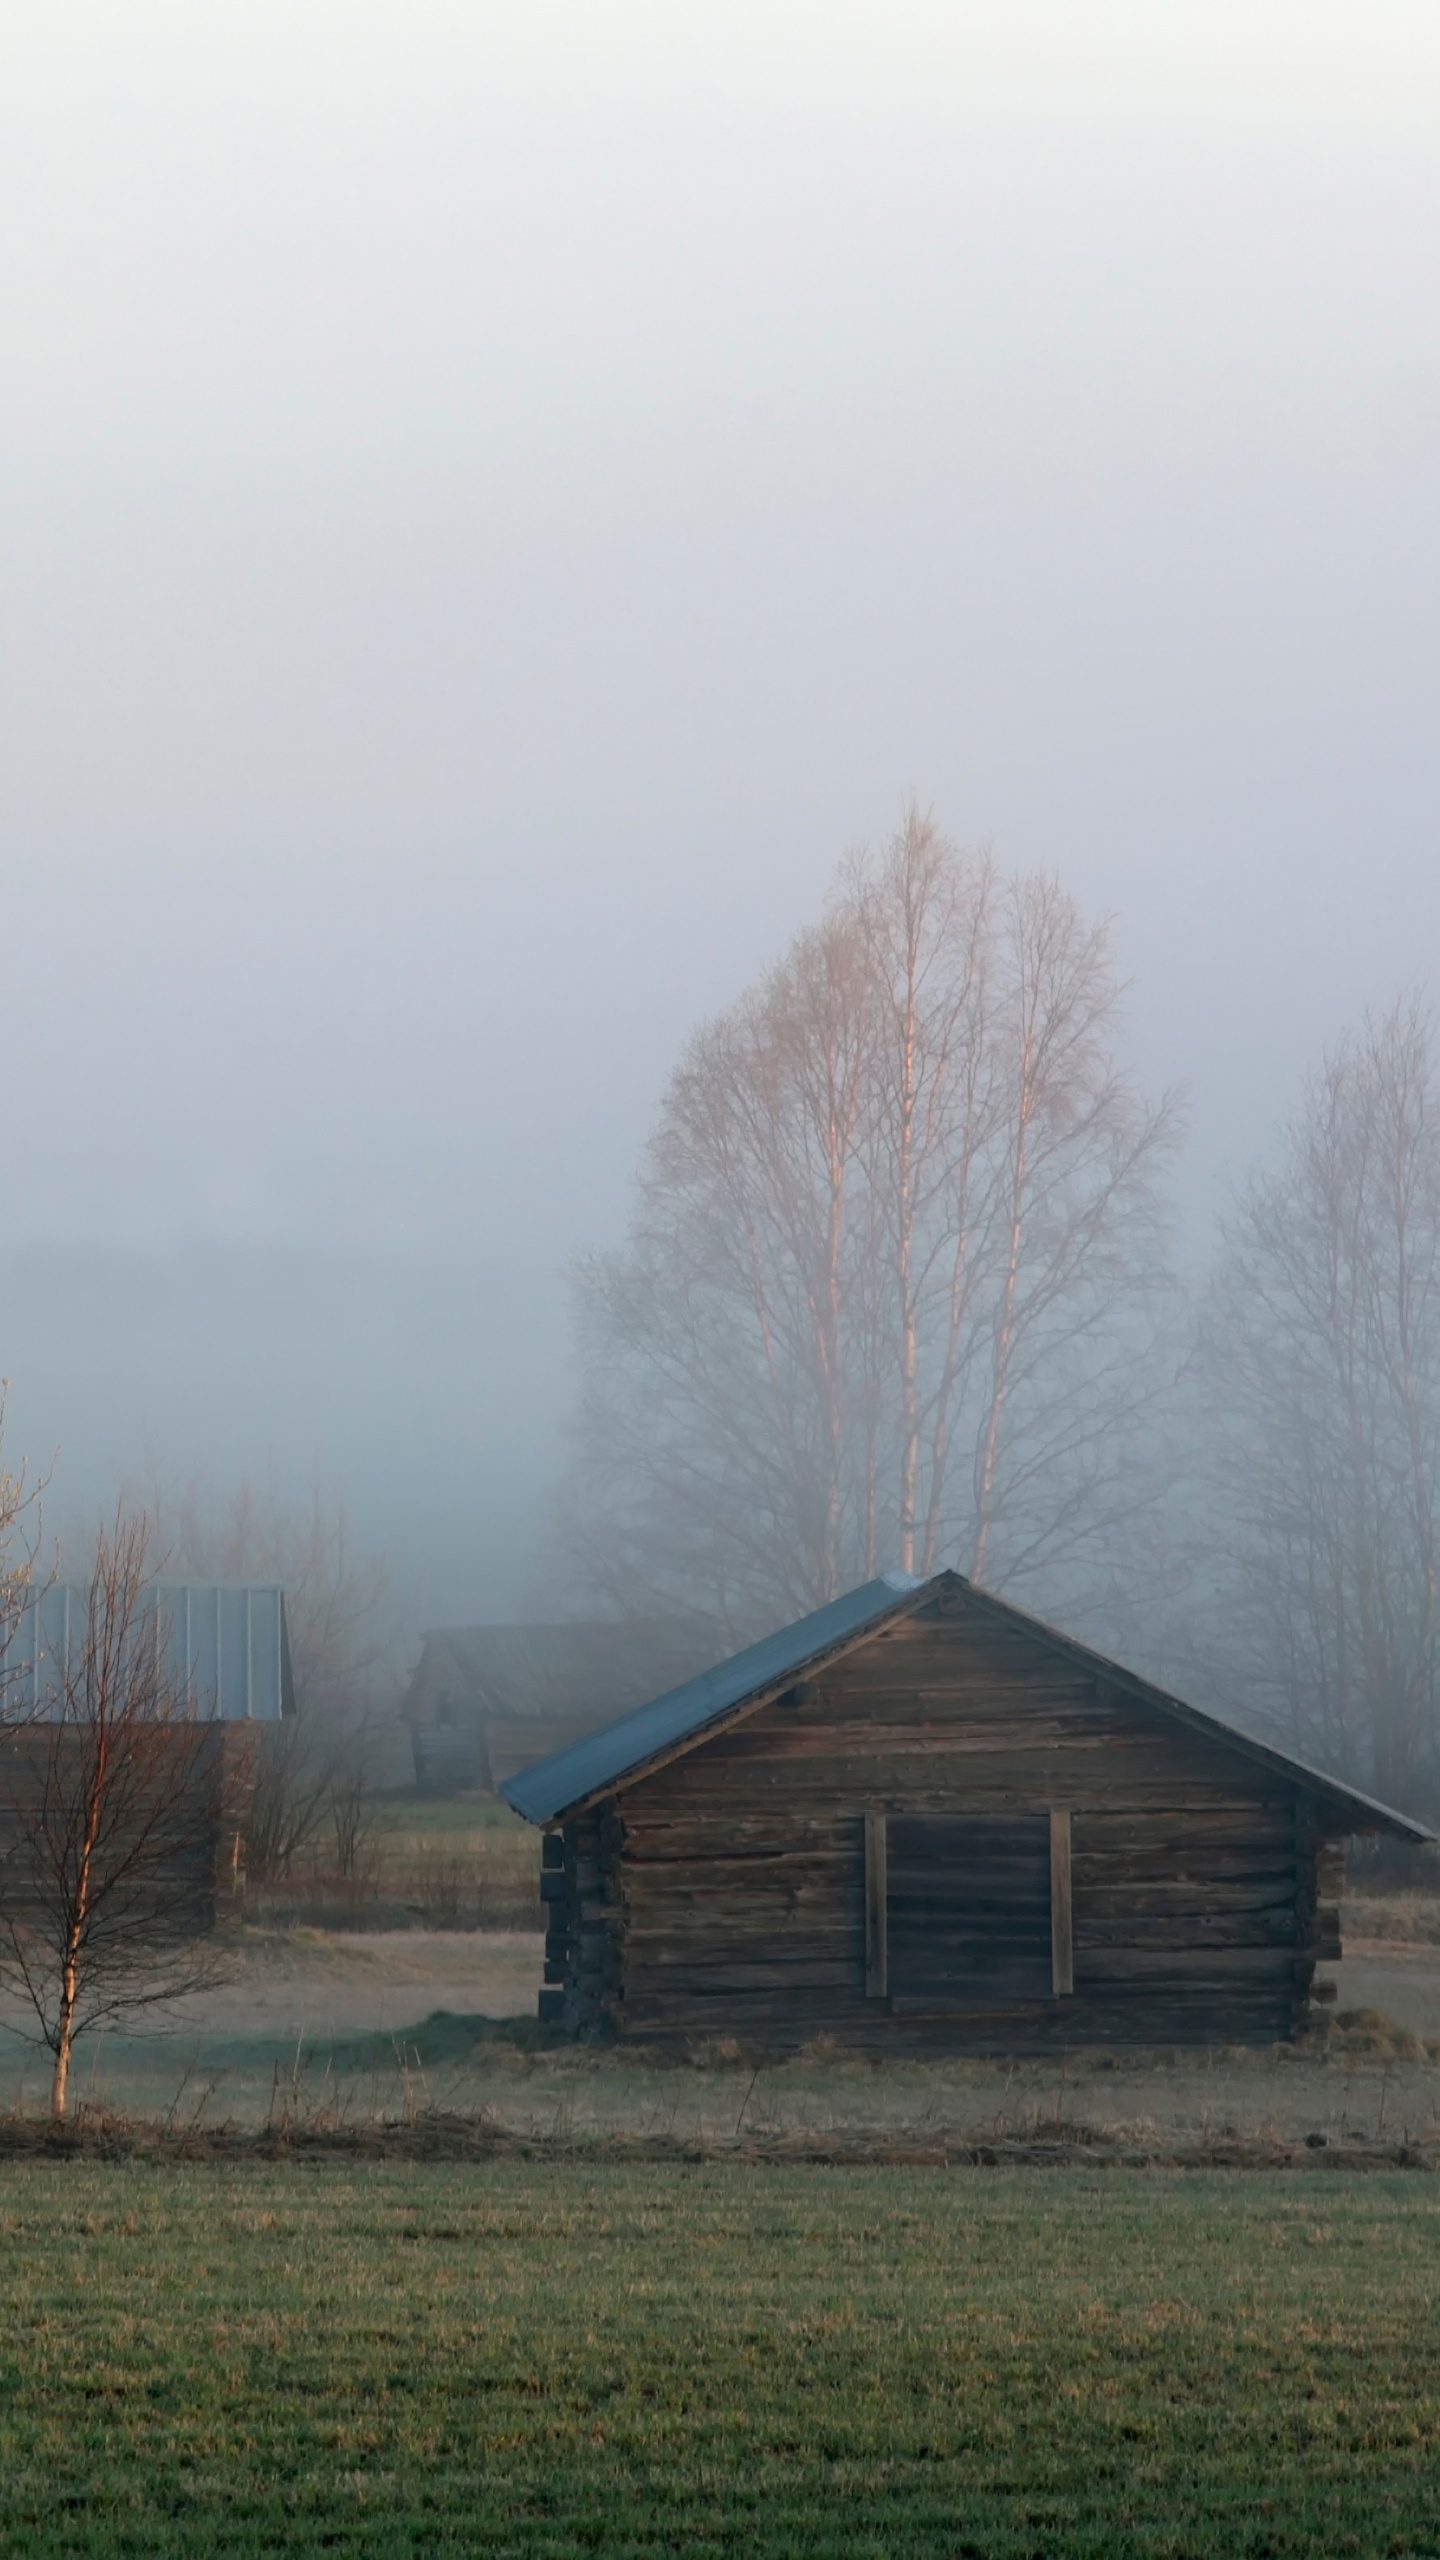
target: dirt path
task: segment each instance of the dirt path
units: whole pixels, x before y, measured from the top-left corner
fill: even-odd
[[[543,1938],[523,1932],[405,1931],[348,1934],[297,1930],[248,1933],[231,1981],[181,2008],[184,2024],[227,2036],[346,2035],[405,2027],[441,2009],[468,2015],[533,2016],[543,1963]],[[1440,1947],[1357,1939],[1334,1973],[1338,2009],[1376,2009],[1417,2035],[1440,2039]]]
[[[189,2031],[231,2038],[339,2037],[396,2030],[417,2023],[438,2010],[496,2017],[533,2016],[543,1967],[543,1938],[529,1933],[407,1930],[349,1934],[308,1929],[245,1932],[228,1981],[178,2005],[173,2022]],[[1440,1946],[1407,1946],[1384,1940],[1355,1940],[1335,1975],[1338,2009],[1376,2009],[1417,2035],[1440,2039]]]
[[[441,2010],[493,2016],[534,2015],[543,1962],[543,1939],[525,1932],[399,1931],[348,1935],[301,1930],[248,1935],[230,1981],[177,2007],[177,2021],[188,2028],[228,2037],[342,2036],[399,2029]]]
[[[1340,2009],[1374,2009],[1421,2037],[1440,2038],[1440,1946],[1403,1946],[1390,1941],[1357,1939],[1348,1943],[1344,1962],[1331,1969],[1337,1982],[1337,2004]]]

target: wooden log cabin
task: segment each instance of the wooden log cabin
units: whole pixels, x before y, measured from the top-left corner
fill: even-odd
[[[1338,1958],[1344,1839],[1364,1832],[1427,1841],[1426,1828],[1206,1715],[954,1574],[880,1578],[509,1781],[501,1792],[543,1832],[541,1888],[549,1919],[540,2013],[574,2031],[677,2046],[725,2037],[756,2053],[786,2053],[821,2035],[871,2053],[1268,2042],[1297,2036],[1334,1985],[1314,1980],[1318,1963]]]

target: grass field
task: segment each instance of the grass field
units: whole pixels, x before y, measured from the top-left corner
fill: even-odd
[[[0,2177],[0,2545],[5,2554],[624,2554],[845,2555],[845,2560],[961,2560],[961,2555],[1433,2554],[1440,2550],[1440,2184],[1426,2177],[621,2167],[126,2167],[13,2163]]]
[[[406,1926],[483,1929],[544,1928],[539,1892],[540,1848],[537,1832],[498,1799],[477,1795],[435,1797],[408,1786],[373,1792],[367,1799],[355,1873],[343,1879],[326,1869],[334,1845],[323,1830],[284,1880],[251,1885],[246,1898],[252,1917],[351,1930],[391,1929]]]

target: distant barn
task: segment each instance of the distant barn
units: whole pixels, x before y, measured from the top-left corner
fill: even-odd
[[[285,1594],[281,1585],[166,1581],[148,1587],[137,1610],[131,1641],[158,1653],[178,1711],[216,1729],[206,1752],[180,1751],[195,1812],[177,1856],[193,1888],[193,1926],[198,1934],[214,1924],[218,1906],[242,1881],[241,1831],[264,1728],[277,1726],[295,1711]],[[38,1756],[36,1739],[62,1721],[65,1683],[82,1677],[90,1596],[84,1584],[45,1584],[27,1601],[0,1655],[0,1861],[18,1855],[27,1792],[33,1806],[51,1751],[84,1750],[83,1730],[69,1743],[63,1728]]]
[[[544,1830],[541,1889],[550,1914],[541,2012],[574,2030],[674,2043],[723,2036],[757,2052],[793,2050],[820,2034],[875,2052],[1270,2042],[1295,2036],[1333,1986],[1314,1982],[1317,1963],[1337,1958],[1344,1837],[1364,1832],[1427,1840],[1423,1826],[1241,1734],[953,1574],[879,1579],[503,1784],[509,1803]]]
[[[641,1703],[691,1677],[708,1659],[706,1640],[690,1623],[666,1621],[596,1621],[486,1625],[435,1630],[427,1635],[409,1693],[408,1709],[417,1784],[431,1790],[479,1789],[493,1791],[531,1761],[562,1751]]]

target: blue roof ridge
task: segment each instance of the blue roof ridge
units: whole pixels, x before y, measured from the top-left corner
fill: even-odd
[[[808,1668],[863,1639],[890,1619],[907,1615],[926,1595],[945,1589],[960,1593],[984,1610],[1021,1626],[1037,1639],[1124,1688],[1181,1724],[1221,1741],[1264,1768],[1327,1796],[1335,1807],[1363,1815],[1355,1829],[1389,1828],[1412,1840],[1428,1842],[1436,1836],[1427,1826],[1186,1701],[1005,1599],[947,1568],[928,1578],[890,1571],[739,1653],[647,1705],[627,1713],[583,1740],[520,1771],[499,1790],[525,1818],[542,1825],[574,1810],[700,1739],[735,1713],[782,1689]]]

